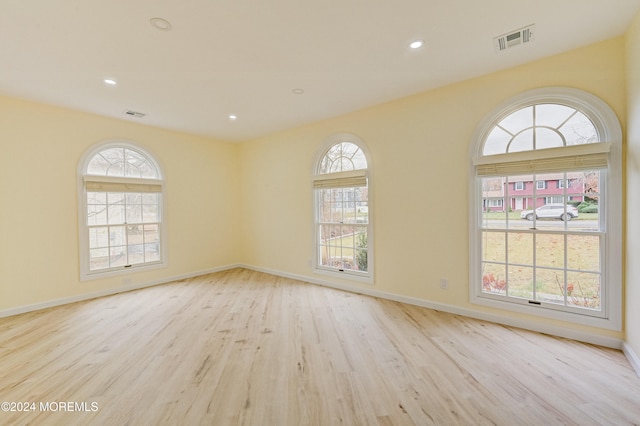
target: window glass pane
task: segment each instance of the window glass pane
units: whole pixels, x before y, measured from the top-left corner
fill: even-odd
[[[87,205],[87,223],[89,226],[100,225],[107,225],[107,205]]]
[[[604,252],[606,235],[604,215],[599,212],[605,193],[605,172],[597,170],[588,171],[572,170],[570,164],[567,170],[553,173],[495,177],[479,177],[481,186],[478,205],[472,206],[480,219],[479,260],[482,266],[482,291],[491,297],[500,299],[519,298],[543,302],[541,307],[575,312],[579,308],[599,311],[600,307]],[[509,115],[487,131],[482,147],[483,155],[505,154],[600,142],[596,127],[586,115],[572,107],[549,103],[522,108]],[[508,156],[505,171],[526,164],[517,156]],[[479,169],[483,173],[490,169],[484,166]]]
[[[323,157],[320,166],[320,174],[332,173],[345,171],[365,169],[367,168],[366,158],[360,148],[355,144],[347,142],[343,142],[332,146]]]
[[[561,147],[565,145],[560,135],[556,132],[547,128],[539,127],[535,129],[535,149],[543,149]]]
[[[367,232],[366,228],[359,227],[355,236],[355,266],[357,270],[364,271],[368,271],[368,241]]]
[[[508,261],[510,264],[529,265],[533,266],[533,233],[515,232],[509,232],[507,237],[508,247]]]
[[[142,202],[142,193],[137,193],[129,192],[125,194],[126,205],[130,205],[141,204]]]
[[[129,245],[136,244],[140,244],[144,243],[144,239],[143,226],[141,225],[126,225],[127,237],[127,244]]]
[[[145,246],[144,244],[145,258],[145,262],[151,262],[160,260],[160,234],[158,225],[144,225],[143,229]]]
[[[527,129],[513,138],[508,148],[508,152],[515,152],[530,151],[534,149],[533,140],[533,129]]]
[[[482,232],[482,260],[487,261],[498,262],[502,263],[506,262],[506,248],[505,244],[506,240],[506,234],[503,232]]]
[[[567,281],[568,305],[583,308],[597,310],[601,310],[601,295],[600,274],[596,274],[571,271],[567,273]]]
[[[110,246],[122,245],[126,245],[126,235],[124,226],[109,226],[109,234]]]
[[[564,279],[564,272],[556,270],[541,268],[536,268],[536,300],[551,303],[564,305],[565,302],[564,297],[565,288]]]
[[[89,161],[87,168],[87,173],[93,175],[125,177],[148,178],[157,179],[160,177],[158,171],[153,163],[142,153],[126,148],[118,147],[104,149],[97,154]]]
[[[159,222],[160,218],[159,217],[158,206],[156,205],[143,205],[143,222],[146,223],[155,222]]]
[[[124,167],[124,162],[120,161],[116,163],[112,163],[109,167],[107,171],[107,176],[122,177],[123,177],[125,172]]]
[[[96,204],[103,205],[107,204],[107,194],[103,192],[87,192],[87,204],[91,205],[92,204]]]
[[[490,155],[506,153],[508,144],[513,136],[508,133],[503,129],[498,127],[495,127],[488,136],[483,149],[483,155]]]
[[[332,188],[316,190],[316,202],[318,226],[318,259],[319,265],[346,271],[360,271],[365,272],[369,270],[367,225],[369,220],[368,187],[358,187]],[[367,168],[366,158],[363,151],[357,144],[349,142],[340,142],[330,147],[322,157],[318,166],[318,173],[323,174],[357,170]]]
[[[158,204],[159,202],[160,194],[156,193],[142,193],[142,203],[145,204]]]
[[[536,126],[547,126],[556,129],[572,115],[576,110],[573,108],[562,105],[554,104],[541,104],[535,106],[536,118]]]
[[[142,223],[142,208],[141,204],[127,204],[126,209],[126,223]]]
[[[601,272],[600,261],[600,241],[602,237],[598,235],[567,235],[567,269],[596,272]]]
[[[98,249],[89,249],[89,260],[90,264],[89,269],[92,271],[109,268],[109,248],[102,248]]]
[[[91,249],[96,248],[105,248],[109,246],[109,236],[108,227],[98,227],[94,228],[89,228],[89,246]]]
[[[87,167],[87,174],[96,175],[108,175],[108,170],[111,164],[102,154],[98,154],[92,158],[89,163]]]
[[[506,295],[507,293],[506,272],[506,268],[504,264],[483,263],[482,268],[483,268],[482,275],[482,288],[483,292],[495,294]]]
[[[509,268],[508,291],[509,296],[520,298],[533,299],[533,284],[534,280],[533,275],[533,268],[516,265],[510,265]]]
[[[108,224],[121,224],[125,223],[125,212],[124,205],[118,204],[114,205],[108,205]]]
[[[599,141],[599,139],[596,128],[590,120],[582,113],[578,112],[565,124],[559,129],[563,134],[566,140],[568,146],[582,144],[595,143]]]
[[[111,192],[104,192],[86,191],[87,217],[87,240],[83,244],[88,243],[89,257],[89,271],[114,268],[151,261],[156,262],[161,260],[160,251],[160,234],[159,230],[161,193]],[[123,146],[102,149],[87,162],[86,175],[154,179],[160,179],[160,173],[152,159],[143,152]],[[149,224],[148,228],[142,227],[143,222]]]
[[[112,246],[110,249],[110,267],[119,267],[127,265],[127,255],[125,246]]]
[[[144,156],[137,152],[129,149],[125,149],[125,158],[124,162],[125,176],[128,177],[144,177],[140,169],[148,169],[147,162]]]
[[[482,194],[483,198],[482,209],[482,219],[484,228],[506,228],[506,214],[504,206],[504,179],[500,177],[501,178],[482,178]]]
[[[509,132],[514,135],[525,128],[529,128],[533,126],[533,107],[525,107],[511,114],[501,121],[498,125],[504,128]]]
[[[111,192],[107,193],[107,203],[111,205],[116,204],[124,204],[124,193],[114,193]]]
[[[564,234],[544,234],[538,233],[535,238],[536,242],[536,265],[546,267],[560,268],[564,269],[565,266],[564,261]]]
[[[133,245],[128,245],[127,248],[128,260],[128,264],[139,264],[145,262],[144,255],[144,244],[135,244]]]

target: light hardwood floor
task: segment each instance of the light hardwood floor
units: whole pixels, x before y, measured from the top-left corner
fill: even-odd
[[[0,412],[0,424],[209,425],[569,425],[623,425],[640,423],[640,381],[621,352],[389,301],[349,293],[240,269],[2,319],[0,319],[0,401],[35,402],[36,412]],[[88,411],[62,412],[60,402],[75,402]],[[40,403],[48,403],[50,409],[41,411]]]

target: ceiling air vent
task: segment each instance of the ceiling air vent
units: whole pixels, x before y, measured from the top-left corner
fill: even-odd
[[[142,118],[146,116],[147,114],[144,113],[131,110],[128,110],[124,111],[124,113],[125,115],[137,118]]]
[[[519,45],[528,43],[533,41],[535,32],[535,25],[533,24],[528,26],[502,35],[494,38],[494,46],[496,51],[500,52]]]

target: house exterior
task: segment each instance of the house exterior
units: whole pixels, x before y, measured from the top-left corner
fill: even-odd
[[[534,175],[527,175],[508,177],[488,178],[484,179],[483,186],[484,201],[483,206],[484,211],[514,211],[531,210],[544,205],[553,203],[576,202],[583,202],[587,194],[597,193],[597,178],[592,176],[593,172],[582,172],[580,173],[554,173],[537,176],[538,179],[534,179]],[[595,179],[596,183],[592,183]]]

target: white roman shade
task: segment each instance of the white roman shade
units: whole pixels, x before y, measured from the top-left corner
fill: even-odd
[[[356,170],[354,171],[349,171],[332,173],[315,176],[313,182],[314,189],[336,188],[357,187],[362,187],[367,186],[367,170]]]
[[[570,171],[603,169],[608,167],[611,143],[594,143],[589,144],[512,153],[483,156],[475,159],[474,164],[477,176],[511,176],[515,175]]]
[[[162,192],[162,186],[160,182],[154,180],[140,179],[136,179],[133,181],[130,179],[122,179],[110,177],[99,177],[85,176],[84,178],[86,190],[89,192],[126,192],[149,193],[157,193]]]

